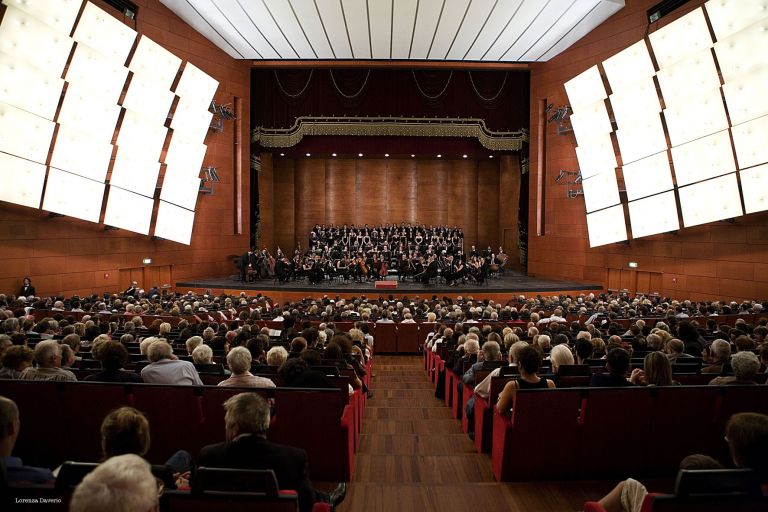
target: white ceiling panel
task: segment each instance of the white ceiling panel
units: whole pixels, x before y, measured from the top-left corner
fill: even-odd
[[[417,59],[422,60],[427,58],[433,42],[438,24],[444,12],[445,0],[417,1],[418,11],[416,21],[416,28],[413,37],[413,42],[410,55],[410,59]]]
[[[472,0],[462,24],[459,29],[455,40],[450,50],[445,58],[449,60],[460,60],[464,59],[484,28],[490,21],[492,14],[496,13],[498,2],[495,0]]]
[[[432,59],[444,59],[455,40],[458,36],[458,31],[462,23],[466,21],[465,17],[470,4],[470,0],[446,0],[443,10],[428,57]]]
[[[414,25],[416,18],[416,13],[417,3],[412,0],[393,0],[392,37],[392,46],[391,59],[410,59],[411,42],[414,35]]]
[[[344,0],[342,4],[344,20],[348,31],[354,57],[358,59],[367,59],[371,58],[371,47],[372,43],[369,37],[369,23],[367,3],[360,0]]]
[[[392,29],[392,2],[388,1],[367,1],[370,24],[370,34],[373,56],[374,59],[390,59]]]
[[[224,11],[228,13],[231,12],[233,16],[245,16],[244,24],[246,26],[250,25],[251,30],[247,33],[264,40],[271,46],[269,49],[275,52],[282,58],[293,59],[298,57],[298,54],[281,30],[280,26],[276,23],[271,11],[266,4],[258,0],[237,0],[237,7],[231,11]],[[262,45],[261,47],[266,52],[267,48]]]
[[[265,0],[265,4],[275,23],[296,53],[303,59],[313,59],[317,57],[294,11],[290,2],[286,0]]]
[[[160,0],[194,28],[233,57],[243,59],[361,59],[505,61],[548,60],[562,52],[624,6],[624,0]]]
[[[335,57],[339,59],[348,59],[355,58],[352,53],[347,26],[345,20],[340,0],[314,0],[318,10],[326,33],[331,43]]]

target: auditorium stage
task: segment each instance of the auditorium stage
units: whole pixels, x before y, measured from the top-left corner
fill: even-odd
[[[229,278],[220,278],[198,279],[176,282],[176,289],[181,292],[190,289],[203,291],[209,289],[215,293],[233,293],[243,291],[250,295],[260,292],[266,295],[290,298],[319,294],[332,294],[346,297],[364,295],[373,296],[386,295],[401,296],[447,296],[502,297],[522,294],[526,295],[587,292],[603,290],[602,286],[571,281],[543,279],[529,276],[521,272],[509,271],[504,274],[487,280],[483,285],[471,284],[460,284],[453,286],[448,286],[443,283],[426,285],[412,282],[397,282],[397,288],[388,289],[376,288],[374,282],[351,282],[325,281],[313,286],[304,281],[282,283],[269,279],[246,283]]]

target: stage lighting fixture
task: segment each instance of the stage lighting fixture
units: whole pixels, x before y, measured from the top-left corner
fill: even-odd
[[[660,69],[666,68],[688,56],[704,49],[712,46],[712,40],[703,10],[700,6],[695,10],[674,21],[649,35],[650,41],[656,61]]]
[[[672,148],[671,152],[675,170],[676,182],[678,186],[683,186],[733,172],[736,168],[730,139],[727,129],[691,142]]]
[[[110,180],[110,184],[148,197],[154,197],[156,187],[160,168],[160,164],[156,158],[148,157],[139,152],[123,151],[118,150],[114,163]]]
[[[219,84],[220,83],[190,63],[188,61],[185,65],[180,79],[175,90],[175,94],[182,98],[190,104],[198,105],[205,110],[212,100]]]
[[[48,175],[42,209],[48,211],[96,223],[99,222],[104,193],[105,184],[56,169],[50,168]]]
[[[671,231],[679,229],[679,223],[675,195],[673,190],[628,203],[630,223],[633,239]]]
[[[684,226],[689,227],[707,223],[731,218],[743,215],[736,173],[732,173],[721,177],[687,186],[678,189]]]
[[[0,182],[7,185],[0,188],[0,201],[2,201],[33,208],[39,208],[46,174],[46,169],[45,165],[33,162],[4,153],[0,153]]]
[[[663,111],[670,140],[672,146],[677,146],[728,128],[728,121],[719,88],[690,95],[684,104],[680,103]]]
[[[102,143],[111,143],[112,141],[121,109],[118,105],[104,100],[98,94],[94,95],[88,87],[81,84],[69,83],[57,120],[61,125],[69,125],[80,130],[88,132],[92,136],[93,140]]]
[[[743,169],[768,162],[768,144],[765,143],[765,134],[768,133],[768,115],[733,127],[731,129],[739,169]]]
[[[154,236],[184,244],[189,245],[191,240],[191,236],[194,222],[194,212],[179,207],[164,201],[160,201],[155,225]]]
[[[363,157],[363,153],[359,153],[358,156],[359,157]]]
[[[719,41],[729,36],[742,30],[756,22],[764,19],[768,16],[768,12],[764,0],[710,0],[705,4],[708,16],[717,40]]]
[[[655,70],[646,45],[643,39],[625,49],[602,62],[602,64],[607,78],[614,92],[622,91],[627,87],[638,81],[646,81],[654,76]]]
[[[63,34],[69,35],[82,4],[82,0],[31,1],[33,0],[3,0],[3,3],[9,6],[15,7],[23,11],[57,31]]]
[[[623,166],[623,173],[628,201],[633,201],[648,196],[673,189],[673,184],[668,155],[666,151],[653,155]]]
[[[761,51],[755,51],[756,48],[765,48],[768,44],[768,20],[762,20],[727,38],[719,40],[714,46],[719,68],[725,83],[744,75],[756,69],[768,65],[768,53]]]
[[[588,213],[619,204],[620,200],[617,179],[615,172],[599,174],[583,180],[581,184],[584,194],[586,211]]]
[[[762,68],[726,83],[722,87],[725,97],[731,124],[737,125],[762,116],[768,114],[768,98],[764,88],[768,82],[768,69]]]
[[[438,153],[437,158],[441,158],[442,156],[443,155],[439,154]]]
[[[670,66],[663,68],[656,74],[665,104],[667,108],[673,108],[679,105],[688,103],[687,99],[691,96],[691,91],[714,90],[720,88],[720,81],[711,51],[707,48],[683,59]]]
[[[661,106],[655,85],[652,79],[648,78],[641,80],[621,89],[619,93],[613,94],[609,97],[615,119],[618,129],[632,125],[635,119],[657,115],[661,110]]]
[[[744,202],[745,212],[747,214],[768,210],[768,164],[764,164],[747,170],[740,171],[739,175]]]
[[[177,170],[173,168],[168,168],[165,173],[160,198],[162,200],[182,207],[188,210],[195,210],[196,203],[200,188],[199,170],[196,175],[191,175],[183,170]]]
[[[84,43],[96,49],[116,64],[124,65],[136,39],[137,33],[126,25],[90,2],[86,2],[85,7],[72,37],[77,41]]]
[[[307,154],[304,156],[309,157],[312,155],[310,153],[305,153]]]
[[[53,167],[100,182],[104,183],[114,146],[107,142],[94,141],[90,134],[69,125],[59,125],[50,164]]]
[[[124,108],[143,114],[149,122],[158,125],[164,125],[168,117],[169,112],[174,99],[174,94],[162,86],[162,82],[156,82],[152,76],[147,77],[135,73],[132,78],[122,104]],[[177,114],[181,103],[177,107]]]
[[[62,79],[45,74],[15,58],[0,52],[0,101],[34,114],[49,120],[53,120],[55,116],[64,83]]]
[[[461,156],[463,157],[462,158],[466,159],[468,157],[469,156],[465,154]]]
[[[666,150],[667,144],[660,118],[658,114],[654,113],[635,119],[633,123],[628,126],[624,125],[616,131],[616,134],[619,145],[623,166],[645,157]]]
[[[175,79],[182,62],[182,60],[144,35],[142,35],[129,63],[128,68],[135,73],[144,77],[151,77],[157,86],[163,89],[170,90],[172,84]]]
[[[387,153],[386,152],[384,156],[387,158],[389,157],[389,154]]]
[[[176,106],[170,126],[174,131],[174,136],[178,135],[192,141],[203,143],[210,127],[213,114],[206,110],[187,103],[184,99],[180,99]]]
[[[162,125],[152,123],[142,115],[131,110],[126,110],[124,114],[120,129],[117,137],[116,144],[119,148],[119,153],[132,152],[141,152],[144,157],[159,161],[161,152],[164,145],[168,130]]]
[[[4,103],[0,103],[0,151],[4,152],[44,164],[46,162],[55,126],[51,121]]]
[[[335,157],[338,155],[336,153],[332,153],[332,156]]]
[[[601,100],[605,99],[607,95],[597,66],[593,66],[565,83],[565,87],[571,107],[577,114],[581,108],[587,107]]]
[[[114,227],[145,235],[149,233],[154,203],[153,199],[119,188],[115,186],[110,186],[109,190],[105,215],[104,220],[104,224]]]
[[[591,139],[584,145],[580,145],[576,147],[576,152],[582,177],[586,179],[597,174],[605,172],[614,172],[617,165],[616,157],[612,141],[609,135],[605,134],[604,136]]]
[[[125,86],[129,71],[125,66],[114,64],[111,60],[96,50],[83,43],[78,43],[71,61],[67,69],[66,80],[71,83],[84,84],[92,87],[91,94],[99,96],[112,103],[117,103]],[[94,77],[98,77],[98,85],[94,84]]]
[[[7,6],[0,28],[0,51],[12,56],[18,60],[34,67],[39,71],[53,77],[60,77],[68,59],[74,41],[65,33],[59,32],[27,13],[12,6]]]
[[[591,248],[627,240],[626,222],[622,205],[612,207],[592,213],[586,214],[590,246]]]

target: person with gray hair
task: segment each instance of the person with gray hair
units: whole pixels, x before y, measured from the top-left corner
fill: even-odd
[[[40,484],[52,482],[55,478],[50,469],[25,466],[20,458],[11,455],[20,431],[20,416],[18,408],[15,402],[8,398],[0,396],[0,458],[3,462],[7,472],[7,484],[14,484],[20,483],[29,484]]]
[[[185,343],[188,354],[191,356],[193,352],[197,347],[203,343],[203,338],[200,336],[193,336],[188,338]]]
[[[731,351],[731,347],[729,342],[723,339],[715,339],[711,345],[711,350],[713,361],[711,365],[706,367],[701,370],[702,373],[714,373],[718,374],[722,373],[724,365],[725,365],[729,362]]]
[[[238,393],[224,402],[225,416],[225,442],[206,446],[202,448],[198,458],[200,466],[210,467],[265,470],[269,469],[274,470],[280,490],[296,490],[299,498],[299,507],[301,512],[310,512],[315,502],[331,503],[334,508],[343,500],[346,494],[346,484],[342,483],[329,495],[316,491],[309,480],[307,454],[303,449],[272,443],[266,439],[270,421],[270,412],[268,403],[256,393]]]
[[[281,366],[285,362],[288,357],[288,351],[284,347],[280,346],[273,346],[267,353],[266,359],[269,366]]]
[[[253,375],[250,371],[252,360],[252,356],[249,350],[244,347],[234,347],[227,355],[227,364],[232,374],[229,378],[223,381],[219,382],[218,386],[233,387],[275,388],[275,383],[270,379]]]
[[[158,487],[158,482],[152,474],[150,464],[139,456],[134,454],[125,454],[109,458],[84,477],[82,481],[75,489],[70,502],[69,512],[99,512],[107,510],[115,512],[145,512],[157,510],[159,505],[159,495],[161,491]]]
[[[711,385],[744,384],[757,384],[755,379],[760,369],[760,362],[758,357],[752,352],[743,351],[735,354],[731,359],[731,364],[734,374],[733,376],[723,376],[717,377],[708,383]]]
[[[193,362],[196,364],[213,364],[213,352],[210,346],[205,344],[202,344],[195,348],[192,354]]]
[[[76,377],[72,371],[61,369],[62,359],[62,352],[61,347],[56,340],[45,340],[40,342],[35,346],[34,353],[34,357],[37,367],[28,367],[20,376],[20,380],[37,380],[60,381],[77,381]]]
[[[197,385],[203,385],[197,371],[191,362],[179,360],[173,354],[171,345],[167,342],[163,340],[157,340],[150,345],[147,351],[147,355],[150,363],[141,370],[141,377],[145,383],[166,384],[173,384],[182,385],[186,384]]]

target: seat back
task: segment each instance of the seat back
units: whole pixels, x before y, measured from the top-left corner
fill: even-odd
[[[731,495],[762,496],[761,483],[759,476],[752,469],[716,469],[712,470],[681,470],[678,474],[675,486],[675,495],[679,497],[684,496],[694,496],[726,494]]]
[[[375,341],[374,348],[376,352],[380,354],[385,353],[395,353],[397,350],[397,324],[393,323],[375,323]]]
[[[419,323],[400,323],[397,328],[396,349],[398,354],[418,353],[419,335]]]
[[[231,492],[248,492],[262,494],[267,497],[274,498],[278,496],[278,485],[275,473],[272,469],[262,470],[219,468],[214,468],[201,466],[196,469],[192,483],[192,492],[196,494],[208,491]]]

